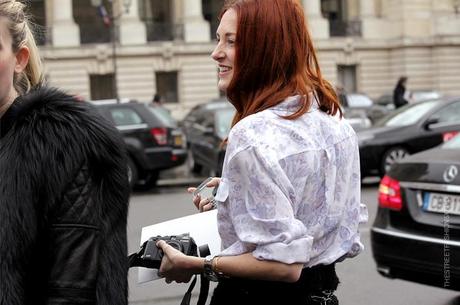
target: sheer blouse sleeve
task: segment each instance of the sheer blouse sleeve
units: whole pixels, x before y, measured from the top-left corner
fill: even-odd
[[[313,238],[307,235],[307,230],[304,224],[295,217],[292,195],[292,186],[278,163],[270,159],[260,148],[250,146],[232,156],[227,165],[224,181],[229,187],[227,205],[226,209],[238,241],[227,249],[231,252],[231,248],[240,248],[253,249],[252,253],[257,259],[277,261],[287,263],[305,263],[309,261]]]

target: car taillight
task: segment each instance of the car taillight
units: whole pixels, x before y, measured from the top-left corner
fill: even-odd
[[[460,132],[456,131],[451,131],[453,132],[449,132],[443,133],[443,142],[447,142],[448,141],[454,137]]]
[[[152,128],[150,131],[151,134],[156,141],[158,145],[166,145],[167,143],[167,129],[165,128]]]
[[[382,179],[380,183],[378,200],[380,207],[392,209],[398,211],[402,209],[402,199],[400,185],[398,181],[389,177],[385,175]]]

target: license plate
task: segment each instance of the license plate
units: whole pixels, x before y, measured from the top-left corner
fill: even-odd
[[[174,145],[177,146],[181,146],[183,145],[183,141],[182,136],[178,135],[179,136],[175,136],[174,139]]]
[[[460,215],[460,196],[452,195],[449,194],[433,193],[428,192],[424,194],[423,203],[423,210],[427,211],[439,213],[451,214]]]

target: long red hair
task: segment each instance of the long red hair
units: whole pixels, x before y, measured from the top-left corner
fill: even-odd
[[[296,119],[308,111],[311,105],[309,93],[314,92],[320,104],[319,109],[333,116],[339,111],[342,116],[337,96],[331,84],[322,77],[316,54],[310,34],[307,28],[303,9],[298,0],[227,0],[221,12],[220,17],[229,9],[234,9],[237,13],[237,30],[235,44],[235,59],[233,77],[227,89],[227,97],[237,110],[231,126],[233,126],[245,117],[274,106],[280,103],[288,97],[294,95],[304,96],[301,107],[286,119]]]

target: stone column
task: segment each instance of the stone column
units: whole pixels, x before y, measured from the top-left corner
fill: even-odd
[[[63,47],[80,46],[80,31],[78,26],[75,22],[73,18],[72,5],[72,0],[47,0],[52,2],[52,17],[51,21],[52,41],[53,46],[58,47]]]
[[[146,27],[144,23],[140,20],[139,15],[139,11],[138,0],[132,0],[129,7],[128,11],[125,11],[125,7],[123,1],[119,1],[121,6],[121,11],[120,28],[119,26],[120,34],[120,44],[125,45],[144,44],[147,42]]]
[[[321,13],[321,9],[320,0],[302,0],[304,9],[310,32],[311,32],[314,39],[326,39],[330,37],[329,24],[328,20],[323,17]]]
[[[187,0],[183,2],[183,12],[184,40],[187,42],[208,42],[211,40],[210,35],[210,24],[203,18],[202,11],[202,4],[201,0]]]
[[[387,38],[390,32],[388,27],[384,27],[384,21],[381,19],[376,17],[375,6],[375,0],[360,0],[359,4],[360,6],[361,33],[363,38],[372,39]],[[384,30],[382,29],[387,28]]]
[[[360,15],[362,19],[374,18],[376,17],[375,10],[375,1],[373,0],[361,0],[360,3]]]

